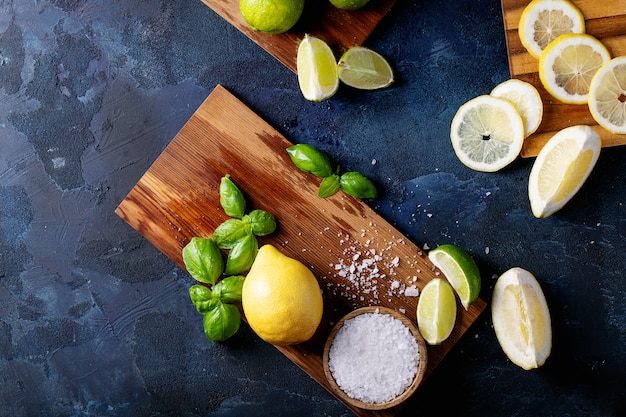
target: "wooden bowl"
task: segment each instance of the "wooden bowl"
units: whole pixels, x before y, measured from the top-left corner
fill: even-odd
[[[399,405],[408,399],[416,390],[421,383],[425,374],[427,363],[427,351],[426,344],[417,327],[411,320],[404,315],[390,308],[373,306],[360,308],[351,312],[346,315],[333,327],[325,344],[323,355],[323,368],[332,390],[337,397],[343,401],[355,407],[368,410],[381,410],[390,408]],[[353,398],[345,393],[338,385],[333,376],[329,366],[329,355],[330,349],[337,332],[341,329],[345,322],[359,315],[375,313],[388,315],[401,321],[409,330],[414,337],[417,343],[419,355],[418,369],[412,382],[405,390],[402,394],[389,401],[381,403],[369,403]]]

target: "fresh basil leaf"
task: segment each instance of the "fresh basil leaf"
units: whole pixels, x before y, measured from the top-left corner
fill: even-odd
[[[241,301],[241,297],[243,284],[245,280],[245,276],[240,275],[236,275],[227,277],[218,282],[213,288],[212,292],[214,296],[224,303],[230,303],[237,302]]]
[[[224,211],[228,216],[238,218],[240,219],[245,213],[246,202],[243,194],[241,191],[230,178],[230,176],[226,175],[221,179],[219,191],[220,199],[220,203]]]
[[[326,178],[332,174],[332,167],[328,157],[323,153],[312,146],[307,144],[297,144],[287,148],[287,151],[293,163],[301,170],[305,172],[310,173],[322,178]]]
[[[377,191],[373,183],[359,172],[347,172],[342,174],[340,180],[340,185],[343,191],[352,196],[359,198],[377,198]]]
[[[183,248],[182,253],[184,263],[189,274],[198,281],[213,285],[221,275],[224,269],[224,262],[221,251],[215,241],[211,238],[193,237],[189,243]]]
[[[217,342],[223,341],[229,338],[236,333],[240,326],[241,318],[238,308],[233,304],[227,304],[219,303],[217,307],[210,310],[204,314],[203,322],[205,335],[209,340]]]
[[[231,249],[235,242],[242,238],[251,232],[251,226],[249,222],[238,219],[227,219],[214,230],[213,238],[216,242],[219,248],[224,249]],[[247,216],[243,216],[244,220]]]
[[[322,198],[326,198],[331,196],[335,194],[339,190],[340,186],[340,178],[338,174],[333,174],[323,179],[319,187],[318,192],[318,196]]]
[[[255,236],[251,233],[250,233],[235,243],[229,252],[226,263],[225,272],[226,275],[235,275],[240,274],[251,267],[258,251],[258,242]]]
[[[199,285],[195,285],[189,288],[189,292],[190,298],[199,313],[204,313],[216,307],[220,301],[219,297],[216,297],[213,291],[205,286]]]
[[[270,213],[264,210],[260,210],[256,209],[258,210],[254,210],[244,217],[244,219],[248,219],[251,227],[252,232],[257,236],[264,236],[268,235],[272,233],[276,230],[277,225],[275,217]]]

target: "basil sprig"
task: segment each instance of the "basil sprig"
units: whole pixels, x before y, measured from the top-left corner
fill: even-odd
[[[277,226],[275,217],[267,211],[256,209],[245,215],[245,196],[227,174],[220,182],[220,203],[225,213],[233,218],[227,219],[216,228],[211,238],[193,237],[182,251],[183,261],[189,274],[203,285],[193,285],[189,290],[189,296],[197,311],[203,315],[203,326],[206,337],[212,341],[224,341],[236,333],[240,326],[241,319],[239,310],[234,303],[240,302],[243,283],[246,277],[241,275],[251,267],[258,252],[258,243],[257,236],[263,236],[273,233]]]
[[[338,167],[334,173],[329,158],[323,153],[312,146],[307,144],[297,144],[287,148],[287,152],[295,166],[304,172],[311,173],[322,178],[318,191],[318,197],[325,198],[332,196],[340,189],[348,194],[357,198],[377,198],[377,191],[373,182],[359,172],[346,172],[340,175]]]

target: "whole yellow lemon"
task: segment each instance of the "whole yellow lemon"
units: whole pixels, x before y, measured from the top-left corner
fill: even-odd
[[[247,322],[256,334],[266,342],[276,345],[289,345],[304,342],[312,337],[321,321],[323,309],[323,300],[318,282],[310,269],[297,260],[286,256],[272,245],[264,245],[259,250],[255,260],[244,282],[242,290],[242,306]]]

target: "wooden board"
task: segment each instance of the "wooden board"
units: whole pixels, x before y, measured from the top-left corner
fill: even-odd
[[[364,7],[355,11],[344,11],[336,8],[327,0],[305,2],[305,9],[299,22],[290,30],[281,34],[267,34],[253,30],[245,22],[240,13],[238,0],[201,0],[217,13],[294,72],[296,71],[296,57],[298,45],[306,33],[316,36],[326,41],[338,56],[352,46],[361,45],[391,8],[396,0],[372,0]]]
[[[316,275],[323,291],[325,308],[322,323],[314,337],[306,343],[278,349],[313,378],[330,391],[322,364],[323,347],[333,324],[346,313],[359,307],[374,305],[389,307],[405,313],[411,320],[416,321],[417,297],[404,294],[403,287],[415,285],[419,290],[430,280],[439,274],[424,253],[363,202],[340,192],[327,199],[317,197],[319,178],[299,171],[293,164],[285,150],[291,143],[221,86],[217,86],[118,207],[115,212],[184,270],[181,250],[193,236],[211,236],[215,228],[226,219],[219,203],[219,181],[227,173],[249,198],[249,208],[265,209],[276,216],[279,226],[275,234],[262,239],[260,243],[271,243],[287,255],[303,261]],[[460,307],[456,326],[450,338],[441,345],[429,348],[429,375],[486,307],[484,300],[478,299],[468,311]],[[366,259],[374,259],[370,250],[381,257],[373,264],[386,276],[356,283],[341,275],[351,266],[363,267]],[[398,409],[374,412],[351,408],[356,414],[364,416],[392,416]],[[363,276],[375,277],[373,267],[363,269]]]
[[[543,100],[544,106],[544,114],[542,122],[536,133],[527,138],[522,151],[522,157],[529,157],[536,156],[547,140],[560,130],[571,125],[584,124],[592,126],[598,133],[602,139],[603,147],[622,145],[626,144],[626,135],[613,134],[597,125],[590,113],[587,105],[578,105],[564,104],[552,98],[542,86],[538,73],[538,60],[532,57],[525,49],[521,43],[518,33],[518,23],[524,8],[529,4],[531,0],[502,0],[503,14],[511,76],[531,83],[537,87]],[[626,55],[626,0],[571,0],[580,10],[585,18],[586,32],[596,37],[604,43],[613,57]]]

